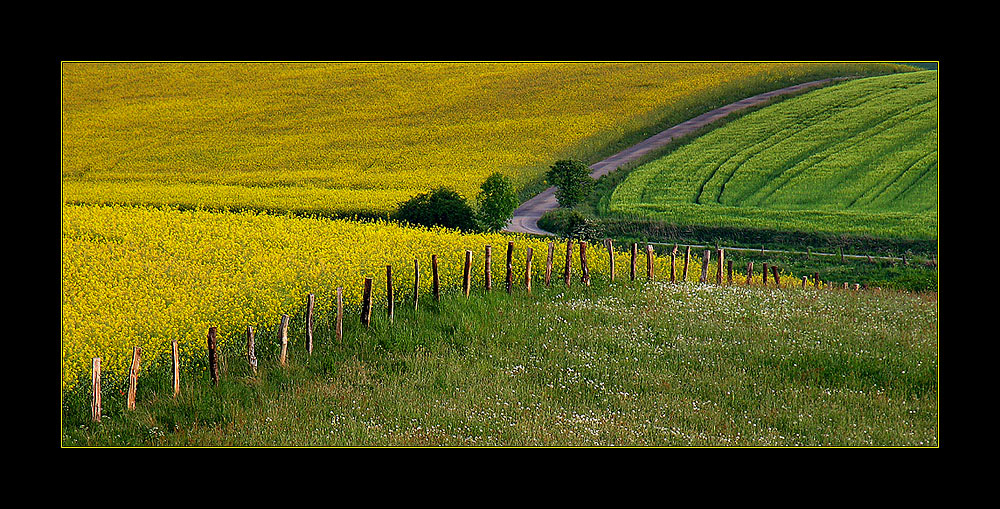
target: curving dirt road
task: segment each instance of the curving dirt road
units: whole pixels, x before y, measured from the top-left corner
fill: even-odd
[[[703,114],[661,132],[641,142],[590,166],[592,170],[591,176],[596,179],[665,145],[676,139],[708,125],[730,114],[765,102],[775,97],[794,93],[834,81],[851,79],[847,77],[839,77],[808,82],[764,93],[735,102]],[[558,203],[555,197],[555,187],[551,187],[523,203],[515,212],[505,231],[550,236],[554,234],[538,228],[537,222],[546,211],[558,208]]]

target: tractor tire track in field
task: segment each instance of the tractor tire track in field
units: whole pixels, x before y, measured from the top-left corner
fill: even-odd
[[[846,77],[839,77],[807,82],[756,95],[713,110],[672,127],[590,166],[592,177],[596,179],[616,169],[668,144],[678,138],[682,137],[711,124],[731,114],[766,102],[776,97],[795,93],[832,82],[850,79]],[[537,222],[546,211],[558,208],[558,202],[555,197],[555,187],[551,187],[521,204],[514,214],[504,231],[540,235],[553,236],[555,235],[538,227]]]

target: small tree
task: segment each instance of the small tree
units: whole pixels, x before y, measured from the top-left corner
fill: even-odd
[[[556,187],[556,197],[561,207],[571,207],[579,203],[589,194],[595,183],[594,179],[590,175],[590,168],[582,162],[573,160],[560,160],[551,166],[546,175],[547,181]]]
[[[485,180],[477,197],[479,204],[478,218],[480,226],[487,231],[498,231],[504,228],[513,215],[519,203],[511,181],[500,173],[494,173]]]
[[[453,190],[445,187],[441,187],[426,193],[420,194],[401,204],[392,219],[404,221],[414,224],[426,226],[440,226],[459,229],[463,231],[477,231],[474,212],[463,197]]]

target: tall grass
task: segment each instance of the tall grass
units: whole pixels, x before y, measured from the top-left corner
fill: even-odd
[[[936,295],[831,291],[619,281],[608,285],[538,288],[533,293],[474,290],[469,298],[453,294],[424,304],[418,312],[400,306],[391,325],[377,308],[371,329],[363,329],[353,314],[346,322],[345,342],[338,345],[320,324],[314,354],[304,352],[302,315],[293,317],[290,367],[277,366],[274,337],[259,340],[260,375],[250,376],[239,346],[224,351],[222,384],[212,388],[205,369],[184,379],[181,398],[172,400],[164,371],[143,371],[137,411],[127,412],[114,386],[105,390],[106,419],[90,424],[85,389],[73,391],[64,403],[63,444],[67,446],[880,446],[936,446],[938,442],[938,370],[937,301]]]

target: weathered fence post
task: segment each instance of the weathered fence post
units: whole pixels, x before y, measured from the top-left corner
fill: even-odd
[[[807,284],[808,276],[804,276],[806,275],[802,276],[802,289],[805,289]]]
[[[393,282],[391,265],[387,265],[386,270],[387,310],[387,317],[390,324],[392,324],[394,320],[394,299]]]
[[[672,283],[676,283],[675,274],[675,266],[676,248],[676,244],[673,251],[671,251],[670,256],[670,279]]]
[[[752,282],[753,270],[753,261],[749,261],[751,262],[748,262],[747,271],[747,276],[746,285],[750,286]]]
[[[343,288],[338,286],[337,291],[337,307],[336,330],[336,335],[338,343],[341,343],[343,339]]]
[[[813,278],[814,282],[814,286],[815,288],[819,288],[820,281],[819,278],[818,272],[814,272]]]
[[[101,418],[101,374],[100,357],[96,357],[92,359],[92,389],[91,412],[92,421],[96,422],[100,422]]]
[[[289,315],[283,314],[279,327],[280,348],[279,359],[279,364],[282,366],[286,366],[288,341],[288,333]]]
[[[764,261],[762,269],[762,283],[766,288],[767,284],[768,264]]]
[[[567,288],[571,286],[571,269],[572,247],[572,241],[568,237],[567,242],[566,257],[564,274],[565,284]]]
[[[610,271],[610,279],[613,283],[614,279],[615,281],[616,271],[614,253],[613,247],[613,243],[612,239],[606,239],[606,246],[608,251]]]
[[[545,286],[548,287],[550,286],[550,281],[554,258],[554,243],[549,241],[548,245],[546,265],[545,274]]]
[[[465,261],[463,279],[463,293],[465,297],[469,296],[471,288],[471,276],[472,254],[473,254],[471,250],[466,250],[465,257]]]
[[[711,255],[711,249],[706,249],[704,253],[702,262],[701,273],[699,278],[699,282],[703,283],[707,282],[707,273],[710,261]]]
[[[313,314],[315,302],[315,294],[309,293],[307,301],[307,324],[306,345],[307,353],[311,355],[313,348]]]
[[[580,244],[581,273],[581,282],[587,286],[590,286],[589,266],[588,264],[586,251],[587,247],[587,241],[581,241]]]
[[[508,294],[512,294],[513,278],[513,254],[514,244],[513,240],[508,242],[506,257],[506,290]]]
[[[636,278],[637,253],[637,243],[632,243],[631,250],[630,278],[633,282]]]
[[[722,285],[724,261],[724,250],[720,248],[717,250],[718,258],[718,264],[716,277],[716,281],[717,285]]]
[[[176,398],[180,392],[180,384],[179,377],[180,379],[179,360],[179,347],[177,339],[172,339],[172,387],[173,397]]]
[[[531,286],[531,277],[533,254],[533,250],[530,246],[527,249],[526,267],[525,272],[525,286],[528,294],[530,294],[532,289]]]
[[[492,258],[492,247],[488,244],[485,248],[484,277],[485,279],[485,288],[488,292],[492,290],[492,276],[491,272]]]
[[[845,259],[844,258],[843,247],[841,246],[839,247],[840,259],[841,263],[844,263]]]
[[[687,245],[684,260],[684,264],[682,274],[682,281],[687,281],[688,277],[688,267],[690,257],[691,247]]]
[[[213,385],[218,385],[219,377],[218,357],[217,346],[217,327],[213,327],[208,328],[207,341],[208,345],[209,363],[210,374]]]
[[[771,269],[774,280],[776,287],[780,288],[780,281],[779,276],[778,269],[776,266],[772,266]]]
[[[651,244],[647,244],[646,252],[647,264],[647,280],[652,281],[654,274],[654,266],[653,259],[654,249]]]
[[[733,283],[733,262],[734,261],[731,260],[727,261],[727,285],[732,285]]]
[[[137,379],[139,375],[141,358],[141,348],[137,346],[133,348],[133,355],[129,373],[129,384],[127,398],[127,408],[130,410],[134,410],[136,406]]]
[[[370,326],[372,303],[372,278],[366,277],[364,281],[361,316],[361,323],[366,327]]]
[[[438,301],[440,297],[439,286],[439,279],[438,266],[437,255],[433,253],[432,258],[432,267],[433,293],[435,301]]]
[[[254,332],[252,326],[247,326],[247,359],[252,375],[257,376],[257,368],[258,364],[255,352],[255,343]]]
[[[413,295],[413,305],[415,311],[418,307],[419,293],[419,263],[417,258],[415,258],[414,263],[414,272]]]

